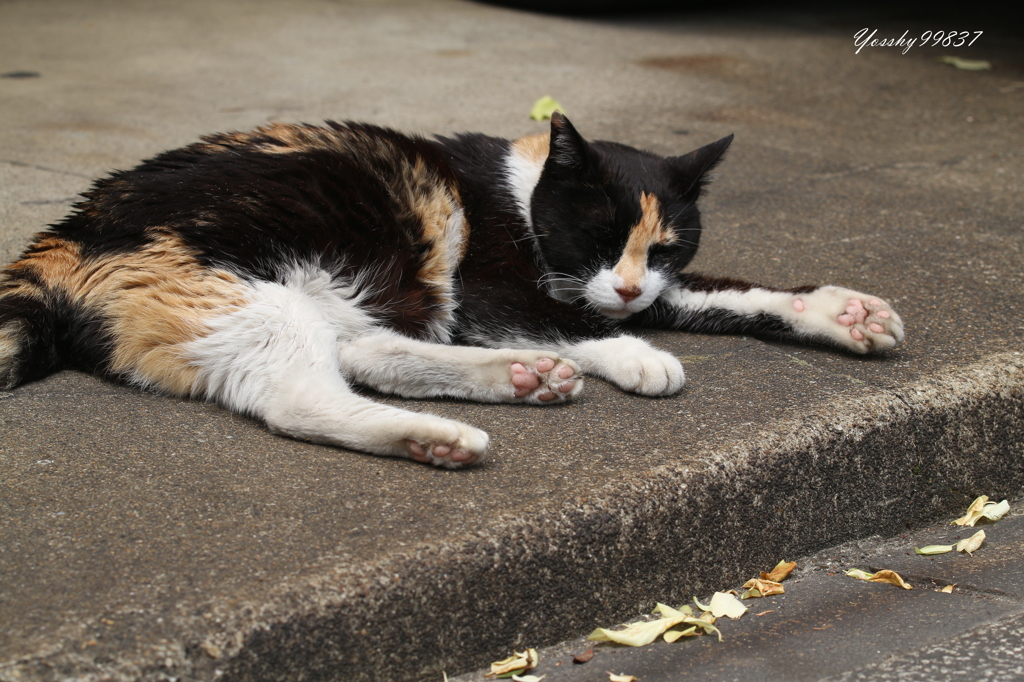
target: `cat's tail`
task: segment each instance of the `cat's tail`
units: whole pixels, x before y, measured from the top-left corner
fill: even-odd
[[[40,254],[38,242],[21,260],[0,270],[0,389],[8,389],[45,376],[59,369],[65,363],[60,348],[61,327],[61,313],[52,292],[33,259]]]
[[[8,389],[49,374],[59,368],[61,364],[51,341],[52,315],[42,301],[23,296],[0,294],[0,389]]]

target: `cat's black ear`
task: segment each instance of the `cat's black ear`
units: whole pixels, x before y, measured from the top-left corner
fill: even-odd
[[[555,111],[551,117],[551,127],[549,160],[561,167],[581,169],[588,165],[590,153],[588,144],[576,130],[566,116],[559,111]]]
[[[702,190],[710,182],[709,173],[722,159],[725,152],[734,139],[734,134],[726,137],[684,155],[667,159],[672,167],[675,183],[677,188],[687,200],[694,201],[698,198]]]

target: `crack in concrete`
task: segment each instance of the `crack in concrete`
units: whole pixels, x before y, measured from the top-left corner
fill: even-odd
[[[8,159],[0,159],[0,163],[4,163],[12,166],[24,168],[29,168],[57,174],[68,175],[93,180],[94,176],[72,171],[51,168],[44,166]]]
[[[828,180],[846,177],[857,174],[888,170],[911,170],[954,166],[963,162],[967,157],[958,156],[946,160],[927,162],[895,162],[884,164],[869,164],[841,171],[809,175],[808,180]]]

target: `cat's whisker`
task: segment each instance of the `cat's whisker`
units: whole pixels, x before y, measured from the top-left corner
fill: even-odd
[[[585,280],[576,276],[570,275],[566,273],[548,272],[541,275],[538,280],[538,284],[543,286],[552,285],[562,282],[566,282],[580,286],[585,286]]]

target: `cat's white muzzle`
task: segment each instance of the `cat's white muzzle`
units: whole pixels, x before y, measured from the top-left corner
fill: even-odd
[[[612,319],[621,320],[650,306],[660,295],[668,283],[663,273],[648,270],[639,283],[640,293],[630,300],[626,300],[617,291],[624,283],[621,277],[608,268],[603,268],[587,283],[584,293],[587,301],[603,315]]]

